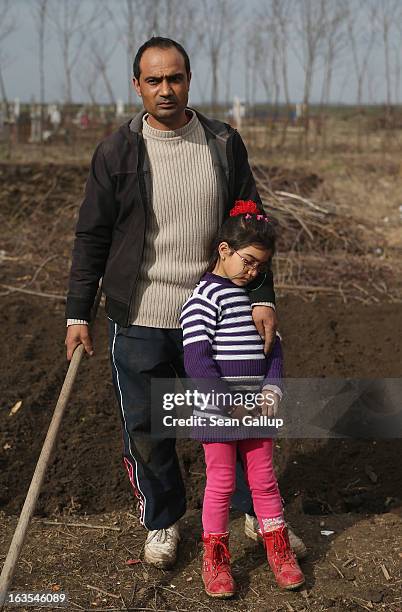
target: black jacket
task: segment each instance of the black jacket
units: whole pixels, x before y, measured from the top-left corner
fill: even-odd
[[[131,308],[143,252],[147,210],[152,204],[149,200],[151,175],[141,130],[144,110],[99,144],[93,156],[76,230],[66,310],[67,318],[90,320],[90,312],[98,287],[99,280],[103,275],[103,291],[106,296],[106,310],[109,317],[122,326],[128,326],[132,320]],[[245,146],[238,132],[225,123],[207,118],[197,112],[198,117],[204,129],[217,177],[218,197],[226,218],[236,199],[253,200],[261,204],[249,164]],[[261,287],[257,277],[254,285],[257,289],[250,294],[252,302],[275,301],[272,278],[269,273]]]

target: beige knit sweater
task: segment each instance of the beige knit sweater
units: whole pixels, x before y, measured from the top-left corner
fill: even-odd
[[[216,233],[221,222],[223,214],[219,209],[216,177],[211,156],[203,128],[194,112],[191,120],[182,128],[172,131],[163,131],[152,128],[147,122],[145,116],[143,122],[143,134],[150,163],[152,179],[152,193],[148,199],[150,208],[147,212],[147,224],[143,257],[135,291],[132,324],[149,327],[170,328],[179,328],[179,315],[181,307],[190,294],[207,264],[209,243]]]

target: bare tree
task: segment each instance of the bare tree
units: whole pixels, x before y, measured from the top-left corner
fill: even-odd
[[[10,0],[0,0],[0,90],[2,98],[6,108],[6,113],[8,116],[8,102],[6,90],[3,73],[3,68],[6,64],[8,60],[7,56],[4,50],[4,44],[7,39],[16,29],[16,22],[12,12],[12,5]]]
[[[137,0],[137,18],[141,35],[141,42],[143,42],[152,36],[165,36],[179,41],[186,49],[189,53],[193,51],[193,42],[199,40],[199,35],[194,25],[199,9],[199,3],[195,0],[188,0],[186,3],[181,0]]]
[[[149,35],[145,38],[158,35],[160,28],[161,6],[161,0],[145,0],[144,7],[146,11],[145,16],[144,23],[148,23]]]
[[[38,47],[39,71],[40,94],[39,97],[41,112],[42,125],[43,125],[45,97],[45,67],[44,69],[45,61],[45,31],[47,16],[48,0],[34,0],[31,9],[36,28]]]
[[[219,67],[225,45],[227,44],[230,33],[233,29],[233,24],[238,15],[238,5],[236,1],[222,0],[218,2],[210,0],[202,0],[202,6],[205,31],[205,37],[204,41],[207,53],[210,61],[212,81],[211,86],[211,108],[212,112],[216,112],[219,98]],[[227,24],[232,23],[231,29]]]
[[[61,49],[65,81],[64,88],[64,97],[66,103],[72,103],[72,80],[73,72],[79,57],[84,39],[88,32],[88,28],[93,21],[96,14],[97,8],[95,4],[91,15],[84,16],[84,8],[89,6],[80,0],[57,0],[52,5],[52,9],[48,14],[54,26]]]
[[[351,48],[353,65],[357,82],[356,97],[356,102],[359,108],[362,104],[362,99],[364,82],[367,74],[367,68],[375,42],[376,34],[374,23],[376,19],[376,13],[375,2],[367,7],[366,0],[360,0],[354,4],[350,3],[347,20],[348,40]]]
[[[88,52],[83,58],[82,63],[82,70],[80,70],[77,76],[77,80],[83,92],[89,98],[92,105],[96,106],[98,103],[98,90],[99,74],[91,56]]]
[[[274,117],[278,118],[279,112],[279,101],[281,88],[280,81],[280,66],[279,62],[280,32],[275,28],[271,28],[271,32],[273,52],[271,58],[271,76],[273,84],[273,107]]]
[[[233,24],[229,24],[229,28],[231,26],[231,31],[228,36],[228,41],[226,49],[225,67],[224,71],[225,91],[224,98],[226,103],[230,103],[232,96],[232,82],[233,60],[234,55],[236,47],[236,43],[237,39],[233,28]]]
[[[108,73],[108,65],[119,41],[114,41],[108,42],[108,37],[104,34],[100,35],[98,33],[90,39],[89,47],[95,69],[102,78],[106,89],[110,104],[114,105],[116,103],[112,85]]]
[[[347,19],[347,24],[348,40],[351,51],[351,57],[356,79],[356,103],[359,114],[357,125],[357,146],[359,150],[361,149],[362,129],[361,117],[363,112],[362,105],[363,89],[366,78],[370,58],[372,53],[376,38],[376,31],[375,26],[377,11],[377,6],[375,2],[367,4],[366,0],[359,0],[350,4]]]
[[[144,22],[145,4],[148,9],[149,0],[142,1],[140,0],[121,0],[118,6],[119,11],[113,12],[109,6],[106,9],[115,28],[117,36],[121,41],[125,52],[127,65],[128,104],[130,107],[133,103],[132,68],[135,54],[141,34],[141,39],[144,31]]]
[[[250,25],[247,31],[245,46],[245,50],[246,64],[245,68],[246,72],[250,73],[250,66],[263,87],[266,100],[270,104],[272,101],[273,91],[272,64],[274,53],[274,48],[271,36],[271,22],[260,15],[257,15]],[[250,96],[250,84],[248,80],[247,85],[247,95]]]
[[[160,25],[160,31],[169,37],[181,42],[188,52],[192,54],[195,50],[194,43],[200,40],[200,34],[195,31],[198,29],[193,27],[196,22],[196,16],[198,13],[198,2],[189,0],[185,3],[181,0],[165,0],[164,5],[165,10]]]
[[[264,88],[266,98],[272,102],[275,116],[279,118],[280,100],[282,95],[286,105],[286,115],[285,120],[281,122],[282,127],[281,132],[280,147],[285,144],[290,115],[291,106],[289,89],[288,64],[289,29],[292,21],[292,14],[294,10],[294,0],[266,0],[254,21],[254,31],[251,36],[257,37],[258,55],[255,59],[258,66],[258,74]],[[271,141],[274,126],[272,122]]]
[[[393,47],[394,56],[395,60],[395,79],[394,94],[395,104],[398,104],[400,99],[400,90],[401,72],[402,68],[400,56],[399,43]]]
[[[379,77],[377,69],[371,66],[370,66],[368,70],[367,79],[368,103],[368,104],[373,105],[378,104],[380,101],[378,97],[379,85]]]
[[[132,70],[132,66],[137,45],[136,42],[136,34],[135,27],[136,23],[135,16],[138,4],[138,0],[126,0],[124,9],[122,6],[122,12],[125,24],[126,24],[125,33],[124,37],[125,41],[126,54],[128,66],[128,103],[130,107],[133,103],[133,89],[131,81]]]
[[[272,40],[267,32],[265,21],[257,14],[247,27],[246,32],[244,45],[245,79],[246,103],[255,109],[256,97],[256,92],[258,88],[258,84],[261,83],[264,93],[266,102],[271,105],[274,89],[272,75],[272,63],[274,54]],[[263,135],[263,146],[270,149],[272,145],[273,122],[271,122],[271,134],[264,130]]]
[[[45,29],[47,16],[48,0],[35,0],[31,7],[32,12],[36,27],[38,42],[39,73],[40,89],[40,104],[43,106],[45,102],[45,78],[44,61],[45,53],[44,55],[45,41]]]
[[[286,118],[282,126],[281,147],[285,143],[291,103],[290,98],[288,76],[288,59],[289,29],[294,4],[293,0],[268,0],[257,14],[254,23],[254,31],[252,35],[256,42],[256,51],[255,60],[258,66],[258,74],[264,88],[266,98],[272,102],[275,116],[279,118],[280,98],[282,91],[286,106]]]
[[[332,0],[300,0],[297,4],[296,19],[296,29],[302,52],[301,57],[296,48],[295,52],[302,65],[304,73],[304,89],[303,96],[305,131],[305,138],[304,142],[306,151],[308,144],[308,140],[310,112],[309,108],[313,83],[313,79],[318,60],[322,57],[324,44],[326,36],[327,22],[327,4]]]
[[[391,113],[392,95],[391,57],[391,40],[395,25],[401,18],[400,0],[378,0],[378,10],[377,17],[380,29],[383,44],[386,87],[386,99],[387,117],[389,118]]]
[[[348,0],[338,0],[338,3],[327,3],[325,7],[327,12],[326,19],[326,39],[324,45],[324,54],[323,81],[321,93],[320,128],[322,132],[322,145],[325,149],[327,142],[327,133],[325,117],[325,107],[330,103],[331,88],[336,59],[342,54],[347,46],[347,31],[345,27],[347,22],[348,10]]]
[[[331,3],[326,5],[327,14],[326,19],[326,38],[324,52],[324,64],[323,81],[321,95],[321,105],[328,104],[330,99],[332,81],[336,58],[345,50],[347,42],[347,35],[345,27],[348,11],[348,0],[338,0],[338,3]]]
[[[290,100],[288,74],[288,61],[289,27],[291,23],[291,15],[294,9],[294,4],[293,0],[272,0],[272,14],[273,22],[278,32],[277,39],[277,50],[281,67],[283,90],[287,111],[287,118],[281,144],[285,143],[287,125],[289,118],[291,105]]]
[[[250,106],[250,72],[249,68],[251,59],[252,46],[248,44],[248,34],[251,30],[252,26],[246,30],[245,41],[243,45],[244,67],[244,73],[245,95],[245,100],[246,106]],[[252,40],[252,45],[256,46],[259,44],[259,40],[256,38]],[[253,55],[256,56],[257,52]]]

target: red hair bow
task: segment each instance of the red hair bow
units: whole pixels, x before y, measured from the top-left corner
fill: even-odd
[[[242,200],[236,200],[234,206],[230,211],[230,216],[235,216],[249,213],[258,215],[260,212],[255,202],[250,200],[246,201]]]

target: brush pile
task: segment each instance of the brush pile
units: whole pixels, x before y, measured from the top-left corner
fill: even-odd
[[[311,299],[318,294],[339,295],[344,301],[355,299],[365,302],[392,301],[402,299],[402,291],[396,288],[397,266],[384,252],[382,236],[366,222],[357,223],[346,207],[331,200],[321,179],[315,174],[308,174],[301,170],[255,165],[253,170],[266,212],[278,222],[278,247],[274,262],[276,288],[280,293],[297,292],[302,298]],[[3,229],[0,248],[1,296],[15,291],[63,300],[66,288],[75,225],[88,169],[85,165],[1,164],[0,169],[0,222]]]
[[[337,294],[346,302],[349,298],[364,302],[394,301],[402,299],[402,291],[394,287],[396,274],[395,263],[384,255],[383,237],[367,222],[357,222],[345,206],[330,200],[325,192],[325,186],[316,174],[306,175],[298,171],[255,166],[253,170],[257,185],[266,213],[272,216],[277,223],[278,242],[277,253],[274,259],[274,272],[277,288],[281,293],[296,292],[302,297],[313,297],[318,293]]]

